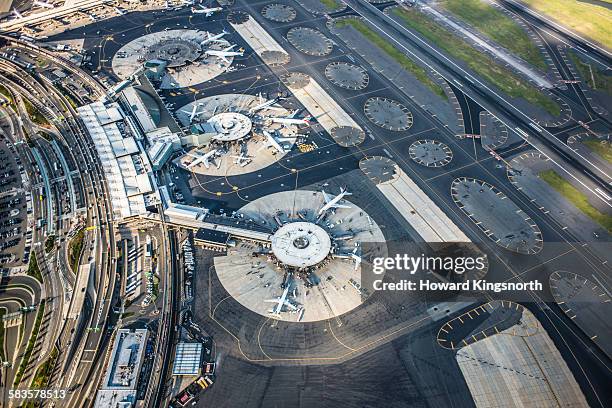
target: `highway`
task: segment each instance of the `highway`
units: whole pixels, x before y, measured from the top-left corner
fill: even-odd
[[[28,93],[34,93],[45,96],[35,103],[48,120],[56,126],[63,138],[62,142],[71,147],[83,181],[87,206],[87,224],[94,228],[92,233],[97,241],[98,252],[92,254],[95,265],[94,290],[90,311],[77,312],[77,316],[82,316],[85,320],[82,325],[75,321],[62,321],[61,330],[56,330],[57,344],[61,351],[70,349],[69,345],[78,348],[77,353],[79,357],[69,361],[60,361],[69,375],[58,386],[74,389],[84,385],[87,386],[70,396],[73,406],[80,405],[85,398],[90,398],[92,383],[94,387],[99,376],[91,378],[94,373],[92,362],[99,361],[100,346],[107,338],[106,324],[112,303],[115,286],[115,247],[111,205],[109,201],[103,172],[94,147],[76,113],[63,95],[51,86],[45,88],[38,80],[25,81],[22,77],[23,82],[38,89],[29,89]],[[21,46],[28,52],[57,64],[75,75],[80,79],[85,79],[96,96],[100,96],[104,89],[97,82],[70,64],[28,44],[14,43],[17,47]],[[73,353],[67,352],[60,355],[64,358]],[[65,246],[59,253],[65,255]],[[57,318],[58,323],[63,320]]]

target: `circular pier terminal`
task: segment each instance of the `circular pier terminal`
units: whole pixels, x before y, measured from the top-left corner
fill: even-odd
[[[112,70],[120,79],[126,79],[139,69],[148,61],[162,61],[165,65],[160,85],[161,89],[172,89],[188,87],[208,81],[224,73],[233,61],[233,57],[228,57],[227,61],[212,57],[205,58],[207,50],[220,50],[231,45],[228,41],[221,39],[212,43],[202,43],[207,39],[208,33],[201,31],[181,29],[153,33],[142,36],[126,44],[117,51],[112,60]]]
[[[272,238],[271,247],[274,254],[281,263],[294,267],[303,268],[315,265],[319,263],[329,255],[331,248],[331,239],[329,234],[321,227],[311,222],[292,222],[284,225],[277,230]]]
[[[249,135],[252,129],[252,122],[246,115],[235,112],[225,112],[216,115],[209,119],[208,122],[218,134],[212,138],[215,140],[223,142],[236,141],[244,138]]]
[[[327,203],[325,195],[329,198],[340,193],[337,189],[328,188],[325,193],[305,190],[285,191],[262,197],[247,204],[238,210],[239,214],[261,228],[270,229],[270,242],[257,247],[251,242],[238,240],[235,246],[228,249],[227,255],[214,257],[214,269],[226,292],[244,307],[263,316],[291,322],[312,322],[330,319],[346,313],[358,307],[373,293],[361,288],[361,259],[365,262],[373,257],[387,256],[387,247],[380,227],[364,209],[342,197],[339,203],[343,207],[321,211]]]

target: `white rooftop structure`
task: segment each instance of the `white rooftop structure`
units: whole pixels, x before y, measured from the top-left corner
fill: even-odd
[[[147,108],[139,95],[137,90],[133,87],[126,87],[122,92],[130,106],[132,111],[136,117],[138,121],[142,127],[144,132],[149,132],[155,130],[157,126]]]
[[[94,143],[107,180],[113,209],[113,216],[115,220],[121,220],[127,218],[146,214],[147,199],[146,195],[154,191],[149,176],[148,160],[141,153],[140,146],[134,137],[136,132],[125,119],[123,112],[117,103],[105,104],[101,102],[94,103],[80,107],[77,110],[87,129]]]
[[[97,395],[94,407],[99,408],[119,407],[124,408],[135,406],[137,385],[141,366],[144,359],[147,334],[147,329],[119,329],[114,342],[110,361],[107,367],[103,381]]]
[[[216,134],[213,138],[220,141],[226,142],[239,140],[247,136],[252,131],[252,122],[246,115],[235,112],[224,112],[214,116],[207,121],[215,130]]]
[[[314,265],[322,261],[329,255],[331,248],[331,239],[328,233],[322,227],[310,222],[292,222],[284,225],[277,230],[273,236],[271,244],[272,251],[278,260],[287,265],[302,268]]]
[[[202,343],[190,343],[182,342],[177,344],[173,368],[172,374],[176,376],[183,375],[190,375],[195,376],[200,373],[200,369],[202,353]]]

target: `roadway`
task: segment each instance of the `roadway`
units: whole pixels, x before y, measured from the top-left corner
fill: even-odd
[[[69,361],[59,361],[70,366],[69,378],[63,378],[59,386],[66,388],[75,389],[82,385],[87,385],[87,390],[70,395],[72,405],[78,406],[84,398],[91,397],[91,381],[87,381],[91,374],[92,362],[96,361],[95,356],[99,357],[99,347],[106,338],[106,319],[109,314],[115,288],[114,255],[115,248],[111,206],[106,194],[107,188],[104,179],[104,175],[94,147],[76,113],[63,95],[51,87],[47,87],[39,93],[45,95],[40,110],[49,115],[49,121],[56,126],[63,138],[62,142],[67,145],[75,156],[73,161],[78,164],[84,187],[87,206],[87,225],[94,226],[94,233],[99,243],[98,250],[94,255],[95,270],[94,285],[91,313],[77,314],[86,318],[86,325],[80,325],[72,321],[63,321],[57,345],[62,350],[66,350],[71,343],[79,346],[79,358]],[[88,86],[94,91],[93,97],[100,96],[104,90],[95,80],[85,74],[81,70],[41,49],[17,42],[12,44],[53,63],[74,74],[76,78],[86,81]],[[30,81],[37,86],[42,86],[39,81]],[[62,358],[71,353],[61,353]]]

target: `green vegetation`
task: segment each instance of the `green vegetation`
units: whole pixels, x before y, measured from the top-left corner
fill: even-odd
[[[77,273],[83,248],[85,233],[84,229],[81,229],[72,239],[69,244],[68,247],[69,265],[72,267],[73,273]]]
[[[590,139],[585,141],[581,143],[583,143],[597,154],[607,161],[612,163],[612,147],[609,141],[602,141]]]
[[[4,362],[6,358],[4,347],[5,341],[5,331],[3,318],[6,313],[6,309],[4,308],[0,308],[0,359],[3,363]]]
[[[573,51],[569,51],[568,54],[574,65],[577,69],[581,77],[591,89],[601,91],[607,93],[608,95],[612,95],[612,75],[609,75],[602,71],[599,66],[587,63],[582,60]]]
[[[539,173],[539,177],[547,183],[571,202],[586,215],[605,228],[608,232],[612,232],[612,216],[603,213],[589,203],[587,197],[556,172],[553,170],[548,170]]]
[[[74,109],[78,108],[79,105],[71,93],[63,86],[59,83],[58,83],[56,84],[55,85],[58,90],[59,90],[69,103]]]
[[[30,389],[42,389],[46,387],[48,383],[59,354],[58,349],[54,347],[46,361],[42,364],[38,368],[30,385]]]
[[[554,101],[510,70],[501,65],[492,57],[475,49],[468,43],[444,28],[428,17],[416,10],[409,10],[396,8],[393,12],[402,19],[405,24],[439,47],[452,57],[464,61],[470,69],[486,80],[494,85],[513,98],[523,98],[533,104],[541,107],[554,116],[559,116],[561,107]]]
[[[31,104],[27,99],[23,99],[24,105],[25,105],[26,111],[32,121],[37,124],[44,127],[50,125],[48,121],[47,120],[38,109]]]
[[[14,381],[13,385],[16,386],[21,382],[24,373],[29,363],[38,335],[44,314],[45,304],[44,298],[40,303],[38,308],[36,317],[30,337],[24,354],[19,365]]]
[[[50,253],[55,247],[55,243],[56,237],[55,235],[51,235],[46,238],[44,246],[45,246],[45,253]]]
[[[40,282],[43,282],[42,274],[41,274],[34,251],[32,251],[30,255],[30,258],[28,267],[27,271],[27,275],[32,277],[36,279]]]
[[[388,41],[367,26],[363,21],[351,18],[340,20],[336,22],[336,27],[344,27],[349,25],[358,31],[366,38],[373,43],[379,48],[384,51],[405,69],[418,79],[422,83],[437,95],[443,98],[447,98],[443,89],[429,77],[426,70],[417,64],[396,48]]]
[[[328,10],[332,10],[332,11],[337,9],[343,4],[338,0],[319,0]]]
[[[547,69],[545,61],[537,46],[532,41],[526,32],[511,18],[487,2],[479,0],[444,0],[442,3],[446,9],[477,29],[491,39],[520,57],[534,66],[543,70]]]
[[[10,91],[4,86],[0,84],[0,96],[5,99],[7,100],[9,105],[14,106],[14,102],[11,95]]]
[[[612,48],[612,11],[604,6],[595,2],[568,0],[522,0],[522,2],[541,13],[547,15],[561,24],[582,35],[584,35],[603,45],[608,49]]]

